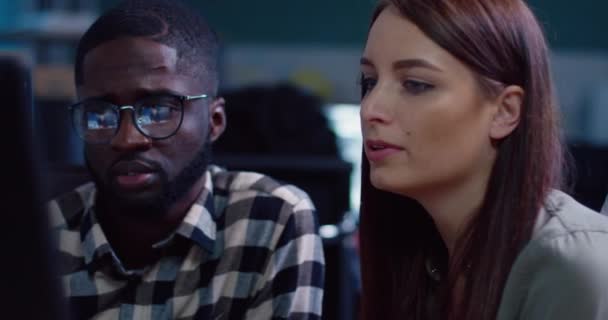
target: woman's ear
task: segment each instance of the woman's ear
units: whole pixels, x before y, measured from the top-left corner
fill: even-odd
[[[209,137],[212,142],[216,141],[221,135],[224,131],[226,126],[226,116],[224,107],[225,105],[225,101],[222,97],[217,97],[209,106]]]
[[[511,85],[504,88],[501,93],[496,99],[497,110],[493,116],[490,131],[490,137],[494,140],[499,140],[505,138],[513,132],[519,123],[522,111],[525,91],[520,87],[515,85]]]

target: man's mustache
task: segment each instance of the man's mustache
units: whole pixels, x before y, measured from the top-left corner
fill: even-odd
[[[110,177],[117,175],[125,174],[129,172],[138,172],[142,173],[147,172],[155,172],[164,173],[164,170],[162,170],[162,166],[157,162],[138,155],[126,155],[116,158],[111,164],[107,173]]]

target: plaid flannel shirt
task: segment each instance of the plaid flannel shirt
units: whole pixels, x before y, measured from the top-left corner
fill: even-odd
[[[293,186],[281,184],[270,178],[256,173],[226,171],[211,165],[207,172],[205,189],[176,231],[167,238],[152,247],[162,252],[162,258],[152,265],[140,270],[126,270],[108,242],[95,214],[95,187],[91,182],[49,203],[50,218],[59,249],[58,257],[64,289],[73,319],[320,319],[322,306],[324,263],[322,244],[317,232],[317,224],[313,205],[307,195]]]

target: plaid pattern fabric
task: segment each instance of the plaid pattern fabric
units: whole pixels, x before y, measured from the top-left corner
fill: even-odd
[[[141,270],[126,270],[111,248],[95,215],[95,187],[91,182],[49,203],[49,211],[53,229],[58,241],[58,256],[64,289],[74,319],[320,319],[323,293],[324,259],[313,206],[307,195],[293,186],[281,184],[268,177],[254,173],[226,171],[211,165],[206,175],[206,189],[189,211],[179,228],[165,240],[154,245],[155,250],[162,250],[162,259]]]

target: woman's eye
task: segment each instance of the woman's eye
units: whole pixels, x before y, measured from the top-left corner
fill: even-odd
[[[414,94],[420,94],[425,92],[434,88],[434,86],[430,84],[423,82],[415,80],[407,80],[403,82],[404,89],[405,88],[409,93]]]
[[[362,77],[360,82],[361,88],[362,96],[364,96],[370,91],[371,91],[376,84],[377,80],[373,78],[367,77]]]

